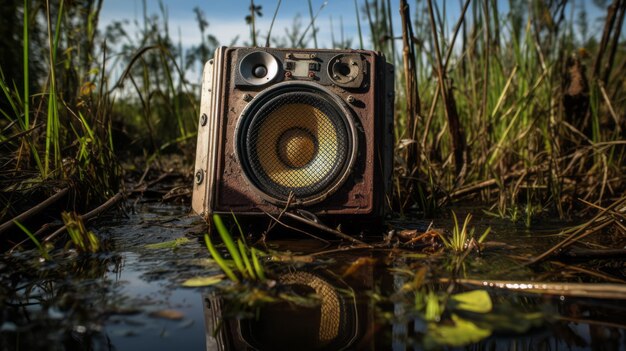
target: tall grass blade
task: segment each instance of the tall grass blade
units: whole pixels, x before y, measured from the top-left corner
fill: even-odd
[[[231,211],[231,215],[237,227],[240,234],[241,240],[245,240],[244,235],[242,228],[235,215],[234,212]]]
[[[361,26],[360,19],[360,12],[358,7],[357,0],[354,0],[355,12],[357,24],[357,28],[359,37],[359,47],[360,49],[364,49],[363,39]],[[368,0],[367,0],[365,1],[370,1]]]
[[[51,156],[55,170],[59,168],[61,156],[59,135],[60,127],[58,104],[56,85],[56,61],[57,51],[61,30],[61,23],[64,11],[64,0],[61,0],[53,38],[50,8],[50,1],[46,0],[47,22],[48,37],[49,49],[49,70],[50,68],[48,99],[47,120],[46,141],[44,171],[43,178],[47,177],[50,173]]]
[[[300,38],[297,42],[297,47],[302,47],[304,38],[305,38],[308,31],[314,24],[314,22],[323,9],[327,6],[328,2],[329,1],[324,1],[318,10],[318,11],[311,19],[311,21],[302,34]]]
[[[308,0],[308,7],[311,24],[313,29],[312,28],[312,33],[314,44],[314,48],[318,48],[317,37],[317,30],[315,27],[315,21],[313,12],[312,1],[310,0]]]
[[[257,276],[259,280],[263,281],[267,279],[266,278],[263,267],[260,262],[258,256],[258,250],[253,247],[252,249],[251,247],[251,253],[253,265]]]
[[[242,273],[245,277],[250,278],[254,280],[256,279],[255,273],[248,257],[248,251],[246,247],[246,246],[242,240],[237,240],[238,248],[244,263],[245,269]]]
[[[278,0],[277,5],[272,18],[268,32],[266,40],[265,48],[270,46],[271,34],[277,15],[281,4],[282,0]]]
[[[228,231],[222,221],[219,215],[215,214],[213,216],[213,221],[220,236],[226,246],[229,253],[230,253],[237,268],[241,273],[245,272],[245,268],[243,260],[237,247],[233,241]]]
[[[23,104],[24,116],[23,129],[25,130],[29,129],[30,123],[30,115],[29,106],[30,100],[29,83],[29,23],[28,0],[24,0],[23,5],[24,10],[23,17],[23,63],[23,74],[24,78],[23,95]]]
[[[18,221],[14,221],[14,222],[30,239],[35,245],[40,253],[44,259],[49,260],[50,260],[50,257],[47,251],[41,244],[37,238],[23,225]]]
[[[212,257],[220,267],[222,270],[230,280],[236,283],[239,283],[239,279],[237,277],[230,268],[227,263],[222,257],[213,245],[207,232],[204,236],[206,246],[210,253]]]
[[[95,253],[101,250],[102,246],[97,236],[91,231],[87,230],[81,217],[73,212],[62,212],[61,216],[72,243],[77,251]]]

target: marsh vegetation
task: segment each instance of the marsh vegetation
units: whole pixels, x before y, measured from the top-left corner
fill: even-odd
[[[284,272],[290,269],[323,270],[330,280],[356,281],[360,274],[381,277],[351,291],[341,283],[341,294],[363,302],[378,313],[380,325],[395,325],[405,347],[416,343],[428,347],[469,344],[499,333],[523,333],[550,325],[556,329],[583,319],[565,307],[580,308],[592,316],[585,320],[597,341],[602,328],[624,338],[623,309],[593,311],[596,301],[612,302],[626,298],[624,264],[626,237],[626,46],[623,35],[626,1],[526,1],[460,0],[458,16],[451,17],[444,1],[355,0],[353,13],[359,25],[357,38],[345,38],[342,27],[332,33],[332,47],[379,50],[396,66],[395,151],[393,193],[388,195],[394,210],[386,230],[373,240],[298,250],[272,243],[273,232],[264,232],[261,241],[231,218],[217,221],[217,234],[210,237],[179,209],[170,218],[158,209],[142,210],[146,203],[160,202],[164,208],[189,206],[199,102],[199,69],[218,45],[270,45],[280,47],[317,47],[316,17],[326,15],[315,1],[308,1],[308,16],[297,17],[284,33],[257,26],[257,18],[275,12],[252,1],[241,17],[241,26],[249,26],[251,36],[220,44],[211,32],[210,17],[200,7],[190,11],[202,39],[196,45],[184,48],[169,31],[167,8],[132,21],[119,20],[98,31],[103,0],[57,1],[13,0],[0,3],[0,234],[3,257],[0,261],[1,307],[11,315],[0,318],[3,347],[14,346],[34,328],[72,330],[76,325],[66,325],[38,310],[35,324],[30,322],[27,305],[55,306],[77,323],[136,312],[122,303],[108,301],[110,289],[99,296],[63,279],[90,282],[120,271],[125,253],[143,255],[161,249],[166,279],[177,286],[221,286],[217,291],[243,305],[235,313],[258,313],[259,303],[275,302],[308,307],[318,304],[288,285]],[[103,215],[142,238],[140,223],[147,229],[180,222],[180,231],[168,229],[169,237],[150,234],[144,242],[96,220]],[[105,302],[96,312],[79,308],[81,293],[87,300]],[[589,298],[564,307],[558,297]],[[536,293],[556,298],[550,304],[538,300]],[[91,343],[103,336],[93,328]],[[183,252],[184,264],[170,252]],[[189,261],[212,256],[213,261]],[[547,224],[552,228],[549,234],[541,232]],[[180,278],[171,272],[189,272]],[[536,247],[523,243],[536,240]]]

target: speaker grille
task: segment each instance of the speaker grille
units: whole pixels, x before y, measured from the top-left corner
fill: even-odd
[[[308,86],[292,86],[288,87],[278,87],[259,95],[243,113],[237,135],[238,145],[238,156],[245,174],[257,189],[271,198],[285,202],[291,192],[298,200],[303,201],[321,196],[343,178],[354,154],[353,131],[350,117],[335,98],[325,91]]]

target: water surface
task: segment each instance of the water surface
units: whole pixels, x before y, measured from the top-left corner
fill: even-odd
[[[601,282],[599,278],[570,269],[580,263],[565,261],[559,270],[548,264],[530,267],[520,265],[520,258],[541,252],[557,241],[554,224],[530,230],[505,222],[484,218],[473,221],[478,234],[491,225],[490,243],[481,254],[473,252],[461,263],[438,246],[433,238],[407,246],[388,233],[372,239],[373,249],[354,248],[351,244],[334,242],[328,244],[293,233],[286,235],[276,228],[259,248],[274,255],[274,260],[265,264],[270,282],[250,284],[237,290],[228,280],[209,287],[187,288],[182,285],[188,278],[219,275],[222,271],[211,259],[202,239],[207,226],[185,206],[146,201],[135,205],[134,210],[122,217],[101,220],[91,228],[106,244],[107,252],[95,255],[56,250],[49,261],[41,260],[36,251],[24,251],[5,255],[0,262],[1,297],[0,346],[2,350],[144,350],[295,349],[390,349],[399,350],[446,347],[434,335],[441,332],[450,341],[458,336],[441,326],[459,325],[458,318],[472,323],[480,328],[460,333],[477,342],[460,341],[477,349],[622,349],[626,348],[624,329],[626,310],[623,300],[593,299],[584,297],[535,294],[499,289],[487,289],[485,293],[493,306],[489,311],[480,313],[451,305],[452,295],[483,288],[458,284],[451,288],[446,278],[557,282]],[[428,220],[404,220],[392,221],[393,229],[421,233],[431,226],[448,230],[453,226],[450,219]],[[439,296],[440,305],[447,306],[437,321],[429,320],[422,305],[430,296]],[[149,248],[150,244],[170,241],[186,237],[186,242],[173,248]],[[623,262],[613,263],[612,277],[624,278]],[[266,296],[274,297],[275,303],[261,303]],[[595,262],[595,268],[603,269],[602,263]]]

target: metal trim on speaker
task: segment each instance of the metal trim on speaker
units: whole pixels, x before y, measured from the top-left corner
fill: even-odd
[[[223,56],[227,47],[216,48],[214,59],[207,61],[203,71],[203,79],[200,106],[200,116],[198,124],[198,136],[196,150],[196,157],[194,174],[196,178],[192,200],[192,209],[205,218],[209,217],[213,211],[214,203],[214,194],[216,186],[216,167],[218,156],[217,150],[219,141],[218,132],[221,128],[219,115],[220,103],[220,98],[222,91],[220,83],[224,78],[224,63]]]
[[[235,154],[242,168],[244,178],[255,192],[264,199],[272,203],[283,205],[287,203],[289,197],[285,194],[286,190],[292,189],[295,196],[294,202],[290,205],[310,205],[322,201],[335,192],[343,185],[353,168],[357,154],[358,143],[356,126],[350,110],[342,99],[327,89],[317,84],[306,82],[290,82],[279,83],[259,93],[244,109],[240,115],[235,131]],[[316,108],[322,109],[321,114],[333,123],[333,133],[340,134],[336,138],[345,138],[345,152],[337,157],[337,162],[330,167],[325,166],[329,171],[323,175],[323,179],[316,181],[312,184],[306,184],[302,187],[288,187],[280,188],[281,184],[258,171],[259,167],[255,165],[254,155],[255,139],[263,125],[261,118],[268,118],[267,106],[290,105],[286,101],[291,96],[302,97],[319,103]],[[280,157],[278,150],[276,158]]]

